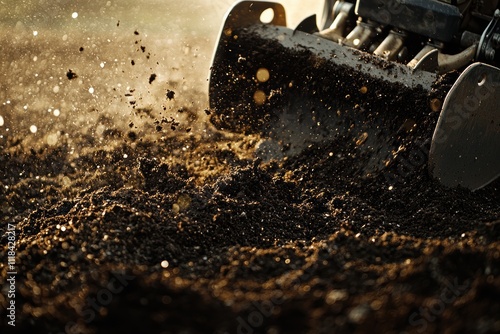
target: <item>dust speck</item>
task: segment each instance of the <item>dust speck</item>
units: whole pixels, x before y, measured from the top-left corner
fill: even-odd
[[[46,141],[49,146],[53,146],[57,144],[58,140],[58,136],[57,133],[53,133],[48,135],[47,134]]]
[[[175,92],[171,90],[167,90],[166,97],[170,100],[174,98],[175,94]]]
[[[150,75],[149,80],[149,84],[150,84],[156,79],[157,75],[153,73],[153,74]]]
[[[70,80],[74,79],[78,77],[78,75],[70,69],[69,69],[67,73],[66,74],[67,78]]]

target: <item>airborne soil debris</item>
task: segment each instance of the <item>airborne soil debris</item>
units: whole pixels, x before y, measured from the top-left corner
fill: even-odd
[[[174,100],[175,92],[171,90],[167,90],[167,91],[166,95],[167,99],[172,100],[173,98]]]
[[[70,69],[69,69],[67,73],[66,74],[67,78],[70,80],[74,79],[78,77],[78,75]]]
[[[153,74],[150,75],[149,80],[148,79],[149,84],[153,84],[151,83],[156,79],[157,75],[153,73]]]

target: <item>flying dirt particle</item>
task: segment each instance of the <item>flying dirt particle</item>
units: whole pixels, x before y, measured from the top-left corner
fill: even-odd
[[[157,132],[163,131],[161,130],[163,129],[162,126],[158,125],[156,125],[156,128],[155,128]]]
[[[146,47],[145,46],[141,46],[140,48],[144,54],[144,51],[145,53]]]
[[[132,122],[131,123],[130,121],[129,126],[131,129],[134,125],[134,123]]]
[[[166,97],[170,100],[172,100],[174,98],[175,92],[171,90],[167,90]]]
[[[67,73],[66,74],[67,78],[70,80],[72,80],[78,77],[78,75],[70,69],[69,69]]]
[[[416,120],[411,119],[407,119],[398,130],[398,132],[403,131],[407,132],[411,132],[416,126],[417,125],[415,121]]]
[[[258,90],[254,93],[253,98],[254,100],[257,105],[259,105],[259,106],[264,104],[267,98],[265,92],[261,91],[263,90]]]
[[[53,133],[48,135],[47,134],[46,141],[49,146],[53,146],[57,144],[58,140],[58,135],[57,133]]]
[[[136,29],[134,32],[134,35],[139,35],[139,33]]]
[[[440,111],[442,104],[440,100],[436,98],[435,98],[431,100],[430,103],[431,110],[434,112],[436,112]]]
[[[120,24],[120,21],[119,19],[116,25],[118,28]]]
[[[85,51],[84,50],[84,47],[80,47],[79,50],[81,52]]]
[[[156,79],[157,75],[153,73],[153,74],[150,75],[149,80],[149,84],[150,84]]]
[[[370,310],[369,306],[363,305],[359,305],[354,308],[348,313],[348,318],[351,322],[356,324],[361,322],[367,317]]]
[[[191,128],[187,128],[186,130],[186,134],[187,133],[191,132]]]
[[[135,61],[133,60],[131,60],[131,65],[134,66],[135,65]]]
[[[349,295],[347,291],[345,290],[333,290],[329,292],[326,297],[326,303],[330,305],[331,305],[339,301],[342,301],[347,299]]]
[[[206,109],[204,110],[206,115],[210,115],[211,114],[210,110]]]
[[[257,71],[256,76],[257,80],[262,83],[269,81],[270,75],[269,71],[265,68],[259,68]]]
[[[359,146],[363,144],[367,139],[368,138],[368,134],[367,132],[363,132],[356,141],[356,145]]]
[[[362,86],[359,90],[360,93],[362,94],[366,94],[368,90],[369,89],[365,86]]]
[[[128,137],[131,141],[135,141],[137,138],[137,134],[133,131],[129,131],[127,135]]]

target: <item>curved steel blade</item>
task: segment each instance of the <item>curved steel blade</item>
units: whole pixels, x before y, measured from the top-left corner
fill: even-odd
[[[453,187],[461,186],[474,190],[480,189],[500,176],[500,69],[483,63],[473,63],[460,76],[446,97],[433,137],[429,154],[429,168],[431,175],[447,186]]]

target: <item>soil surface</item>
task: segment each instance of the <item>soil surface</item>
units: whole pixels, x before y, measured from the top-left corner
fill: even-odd
[[[364,139],[347,135],[310,146],[299,155],[265,162],[254,157],[260,139],[258,134],[240,135],[216,130],[210,123],[213,111],[208,110],[207,93],[196,88],[206,77],[185,78],[182,70],[196,65],[197,47],[206,47],[206,41],[193,39],[181,45],[169,44],[119,21],[102,39],[75,34],[37,39],[30,33],[3,36],[0,43],[4,58],[1,63],[0,126],[1,283],[15,270],[15,327],[9,325],[9,284],[4,284],[0,300],[1,332],[53,333],[405,333],[487,333],[500,332],[500,186],[498,182],[476,192],[445,188],[428,176],[425,159],[437,114],[415,108],[413,117],[407,100],[403,115],[394,119],[392,138],[399,146],[384,168],[366,170],[367,156]],[[9,237],[15,234],[15,264],[8,268]],[[169,57],[167,45],[182,55]]]

